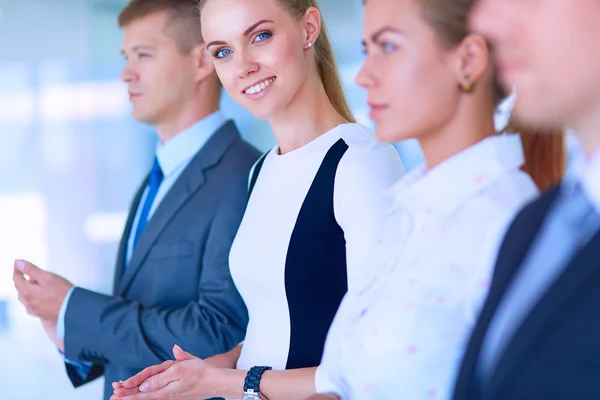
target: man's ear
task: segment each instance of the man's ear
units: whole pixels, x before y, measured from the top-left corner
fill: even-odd
[[[211,76],[215,73],[215,69],[214,64],[212,58],[207,49],[206,43],[202,42],[194,47],[191,52],[192,58],[194,65],[196,80],[198,82],[202,81]]]

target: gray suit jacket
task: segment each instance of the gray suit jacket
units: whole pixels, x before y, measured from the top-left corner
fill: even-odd
[[[246,206],[249,170],[260,155],[257,150],[242,140],[233,122],[229,120],[200,150],[164,198],[141,235],[130,262],[126,268],[126,249],[135,214],[147,181],[142,184],[133,202],[119,249],[114,282],[114,296],[108,296],[78,288],[72,294],[65,315],[65,355],[67,359],[91,362],[95,365],[90,374],[83,379],[71,364],[65,363],[68,374],[75,388],[104,375],[106,379],[104,398],[108,400],[113,391],[110,383],[130,377],[144,368],[172,358],[172,346],[177,343],[185,350],[203,358],[227,351],[243,340],[248,320],[246,308],[232,281],[228,264],[228,255]]]

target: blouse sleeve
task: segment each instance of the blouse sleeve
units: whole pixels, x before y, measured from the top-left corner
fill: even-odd
[[[315,387],[317,393],[328,393],[335,394],[343,400],[349,399],[348,388],[344,384],[344,380],[340,357],[341,356],[340,345],[343,340],[343,334],[348,328],[348,319],[345,311],[348,309],[348,303],[351,302],[351,294],[346,294],[339,309],[328,333],[321,364],[318,367],[315,376]]]
[[[336,175],[334,193],[334,209],[336,220],[343,230],[346,242],[347,269],[348,275],[348,289],[353,290],[357,285],[357,279],[369,266],[369,252],[378,239],[384,222],[391,208],[393,199],[390,193],[391,186],[404,175],[404,168],[396,151],[391,145],[373,141],[370,145],[350,147],[340,162]]]

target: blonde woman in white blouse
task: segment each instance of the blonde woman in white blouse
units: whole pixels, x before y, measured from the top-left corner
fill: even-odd
[[[316,374],[317,399],[397,400],[448,399],[452,396],[453,383],[464,349],[490,283],[495,256],[502,236],[517,211],[538,194],[536,183],[521,169],[528,157],[539,162],[528,167],[530,171],[555,171],[548,165],[539,164],[540,153],[556,146],[554,138],[523,136],[539,145],[525,155],[520,135],[496,134],[494,127],[494,108],[503,95],[495,84],[489,49],[483,37],[468,32],[465,22],[473,1],[455,0],[367,0],[366,5],[364,39],[367,57],[356,82],[368,90],[368,100],[379,138],[391,142],[411,138],[419,140],[427,162],[400,180],[393,189],[394,205],[387,225],[375,247],[371,261],[373,274],[365,277],[363,286],[347,293],[329,332],[323,360]],[[560,178],[559,173],[554,176],[537,175],[541,183]]]

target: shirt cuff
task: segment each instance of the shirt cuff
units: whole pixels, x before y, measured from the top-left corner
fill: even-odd
[[[74,285],[69,291],[65,297],[62,303],[57,320],[56,331],[56,335],[58,340],[64,340],[65,332],[65,317],[68,303],[73,292],[76,288]]]
[[[84,368],[88,368],[89,366],[88,374],[90,369],[93,367],[93,363],[84,361],[74,361],[66,358],[64,352],[59,349],[57,349],[63,360],[63,361],[76,367]],[[80,376],[84,377],[88,375],[83,375],[80,374]]]
[[[86,381],[90,373],[93,368],[93,363],[81,361],[74,361],[64,358],[64,354],[61,352],[63,355],[64,362],[70,364],[75,370],[80,378],[84,381]]]
[[[82,380],[86,380],[93,367],[93,363],[82,361],[76,361],[70,360],[66,358],[64,352],[59,349],[57,349],[61,356],[63,361],[73,366]],[[66,311],[68,301],[75,287],[72,287],[66,296],[62,304],[57,321],[57,336],[62,340],[64,339],[64,318]],[[60,333],[63,336],[58,336]]]
[[[322,365],[319,365],[315,373],[315,384],[316,392],[320,394],[334,394],[338,396],[343,399],[340,388],[330,379],[330,372],[332,371],[327,371],[327,368]]]

